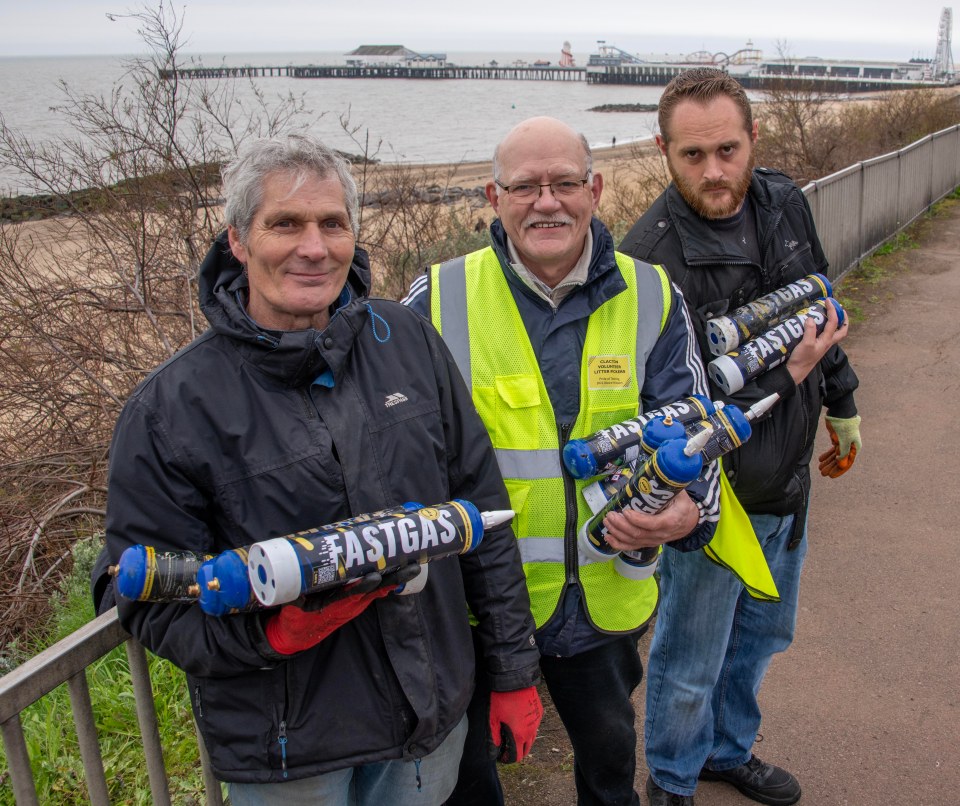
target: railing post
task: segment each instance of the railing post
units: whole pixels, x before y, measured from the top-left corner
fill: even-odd
[[[85,773],[88,795],[93,806],[110,806],[109,796],[90,697],[88,683],[85,671],[81,671],[67,681],[80,751]]]
[[[903,187],[903,154],[902,149],[897,151],[897,193],[896,198],[897,204],[896,227],[891,236],[899,232],[903,221],[903,203],[902,199]]]
[[[865,251],[864,236],[864,217],[866,174],[866,170],[863,160],[859,164],[859,184],[860,190],[859,194],[857,239],[856,258],[855,265],[859,267]]]
[[[171,806],[168,783],[159,736],[158,726],[145,650],[136,640],[132,638],[126,641],[126,648],[134,691],[137,714],[142,737],[151,790],[153,806]]]
[[[954,142],[954,159],[952,165],[953,169],[952,173],[951,192],[960,186],[960,124],[953,126],[952,138]]]
[[[15,801],[18,806],[39,806],[38,799],[19,714],[11,717],[0,725],[12,784]]]
[[[212,767],[210,761],[201,732],[194,716],[193,721],[195,732],[197,737],[202,771],[208,806],[223,806],[223,801],[220,781],[213,774]]]

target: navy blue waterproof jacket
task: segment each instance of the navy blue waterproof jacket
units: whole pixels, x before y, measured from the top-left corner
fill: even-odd
[[[283,332],[260,329],[244,312],[246,277],[221,236],[200,268],[200,300],[212,328],[152,373],[132,395],[119,418],[112,446],[107,518],[107,545],[114,560],[132,543],[212,553],[414,500],[428,505],[462,497],[485,509],[508,508],[508,499],[488,437],[446,347],[431,326],[397,302],[364,298],[370,275],[365,255],[358,250],[342,303],[325,329]],[[478,618],[483,667],[494,690],[520,689],[538,681],[538,654],[532,640],[533,622],[515,538],[508,525],[487,533],[473,553],[431,562],[426,588],[416,595],[384,597],[312,649],[292,656],[277,656],[264,638],[262,612],[210,617],[194,604],[119,603],[121,622],[142,644],[186,670],[194,712],[218,778],[229,781],[271,782],[391,759],[416,759],[433,751],[462,718],[472,693],[474,664],[466,604]]]
[[[686,203],[673,183],[635,224],[620,245],[620,251],[662,265],[683,292],[697,332],[705,361],[712,357],[704,332],[707,319],[725,314],[765,294],[812,273],[827,273],[828,266],[805,195],[789,178],[779,172],[758,168],[754,172],[748,194],[756,217],[762,261],[759,265],[727,250],[727,240],[715,232]],[[729,398],[711,385],[712,397],[747,407],[775,391],[783,395],[767,419],[754,424],[750,441],[724,459],[724,467],[743,506],[749,512],[783,515],[805,512],[810,486],[809,468],[821,407],[826,405],[831,416],[846,418],[856,415],[853,393],[859,382],[839,344],[831,349],[802,383],[796,386],[784,364],[772,369]]]

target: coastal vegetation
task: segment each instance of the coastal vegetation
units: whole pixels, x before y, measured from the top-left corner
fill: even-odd
[[[183,20],[165,3],[127,16],[140,32],[149,55],[131,61],[126,79],[108,97],[91,97],[64,83],[62,111],[78,135],[47,146],[35,145],[0,118],[0,162],[30,178],[35,193],[4,206],[0,241],[0,674],[78,627],[93,615],[87,583],[103,527],[108,453],[113,424],[123,402],[145,375],[206,328],[196,303],[196,276],[204,251],[220,228],[218,167],[244,139],[308,128],[313,115],[295,95],[271,99],[257,92],[255,108],[238,106],[229,82],[182,82],[159,79],[161,69],[178,64]],[[351,157],[362,196],[360,245],[370,253],[377,294],[398,298],[426,265],[484,246],[492,213],[481,193],[488,166],[414,166],[384,163],[361,128],[345,117],[340,122],[357,147]],[[891,151],[960,120],[956,93],[918,89],[847,101],[798,87],[772,89],[756,112],[761,124],[757,163],[780,169],[802,184],[861,160]],[[147,803],[148,793],[122,649],[91,667],[90,685],[113,796]],[[66,804],[86,802],[82,768],[69,721],[58,718],[68,707],[62,692],[28,710],[23,718],[42,800]],[[669,182],[666,166],[649,141],[595,154],[606,181],[600,214],[618,239]],[[201,787],[183,675],[163,660],[151,657],[162,740],[178,803],[200,802]],[[872,287],[871,275],[854,276],[857,286]],[[10,802],[9,787],[0,787],[0,803]],[[870,293],[856,298],[866,307]]]
[[[927,135],[956,124],[960,118],[960,96],[955,88],[892,91],[875,96],[839,99],[801,84],[797,86],[775,85],[765,93],[765,101],[758,105],[756,114],[762,124],[756,152],[758,164],[781,170],[802,185],[856,163],[897,150]]]
[[[753,112],[760,125],[760,135],[755,148],[756,164],[784,172],[801,186],[862,161],[895,151],[925,136],[960,123],[960,90],[956,88],[906,90],[853,98],[825,93],[810,86],[795,84],[772,87],[754,107]],[[618,240],[667,185],[670,179],[665,162],[652,141],[629,143],[622,151],[623,157],[604,167],[605,187],[600,213]]]
[[[588,110],[595,112],[627,112],[631,113],[644,112],[656,112],[658,108],[657,104],[653,104],[632,103],[630,104],[604,104],[592,107]]]

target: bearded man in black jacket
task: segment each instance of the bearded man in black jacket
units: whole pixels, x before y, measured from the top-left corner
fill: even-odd
[[[712,387],[710,396],[746,407],[775,392],[781,397],[768,419],[755,423],[751,440],[724,459],[724,470],[755,531],[780,594],[779,603],[753,601],[736,577],[701,553],[666,552],[661,563],[663,594],[650,654],[646,703],[645,750],[650,775],[646,789],[652,806],[691,806],[697,779],[726,781],[759,803],[789,805],[800,799],[800,784],[789,772],[754,756],[751,749],[761,721],[757,694],[772,656],[790,646],[796,621],[800,573],[807,546],[806,525],[810,483],[809,468],[821,406],[827,406],[826,426],[834,446],[820,458],[821,473],[835,477],[849,469],[861,444],[853,394],[858,381],[838,343],[848,333],[828,304],[828,323],[818,337],[813,320],[807,320],[804,338],[785,363],[764,374],[731,397]],[[753,147],[759,131],[743,88],[729,75],[710,67],[685,71],[667,85],[659,103],[659,145],[674,181],[634,225],[619,250],[663,266],[685,296],[704,358],[709,355],[704,323],[810,273],[826,273],[828,267],[806,199],[800,189],[781,173],[754,167]]]

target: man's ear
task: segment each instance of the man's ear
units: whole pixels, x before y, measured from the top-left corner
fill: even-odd
[[[655,137],[655,141],[661,153],[665,156],[667,156],[667,144],[662,135],[658,134]]]
[[[498,187],[494,181],[489,181],[485,187],[485,194],[487,199],[495,211],[499,216],[499,200]]]
[[[231,251],[236,259],[243,265],[247,265],[247,252],[240,240],[239,234],[236,228],[232,226],[228,226],[228,238]]]
[[[594,213],[598,209],[603,188],[603,178],[601,173],[595,173],[592,177],[591,185],[590,189],[593,200],[593,209]]]
[[[759,121],[755,119],[752,124],[751,139],[751,143],[755,144],[757,141],[759,133]]]

